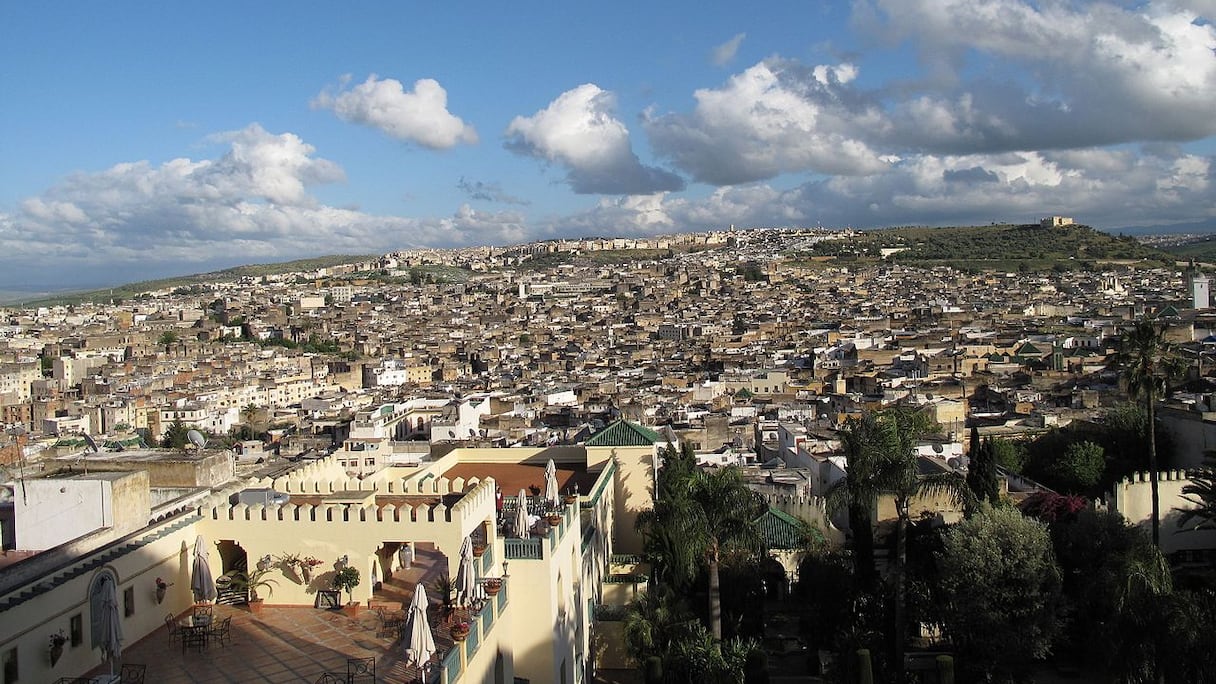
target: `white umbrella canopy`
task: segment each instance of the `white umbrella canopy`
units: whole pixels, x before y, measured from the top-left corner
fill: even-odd
[[[556,474],[556,467],[553,460],[549,459],[545,468],[545,483],[544,498],[553,510],[558,506],[560,499],[559,487]]]
[[[113,663],[120,657],[123,638],[116,583],[110,577],[103,579],[100,587],[101,597],[101,614],[99,622],[99,640],[98,644],[106,660],[110,662],[111,674],[113,673]]]
[[[515,515],[515,532],[517,537],[524,538],[528,537],[528,532],[529,526],[528,522],[527,499],[525,489],[520,489],[517,499],[517,509]]]
[[[194,547],[194,556],[191,575],[191,588],[196,602],[203,601],[214,601],[217,597],[217,591],[209,564],[207,547],[202,536],[197,535]]]
[[[471,540],[466,537],[461,545],[459,565],[456,585],[458,597],[462,605],[466,605],[476,597],[477,584],[474,566]]]
[[[416,586],[414,595],[409,608],[405,632],[406,644],[406,663],[425,670],[432,656],[436,651],[434,640],[428,620],[427,613],[428,601],[424,587],[421,583]]]

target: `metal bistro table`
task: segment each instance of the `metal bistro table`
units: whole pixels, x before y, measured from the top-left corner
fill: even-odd
[[[213,618],[209,615],[192,615],[179,620],[180,634],[183,652],[189,648],[194,647],[201,652],[207,648],[210,628]]]

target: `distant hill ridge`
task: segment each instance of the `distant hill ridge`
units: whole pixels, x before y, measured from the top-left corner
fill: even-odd
[[[217,271],[136,282],[114,287],[60,294],[24,301],[23,306],[41,306],[129,299],[143,293],[159,290],[234,281],[244,277],[257,277],[304,271],[309,271],[377,259],[381,255],[328,255],[277,263],[243,265]]]
[[[866,230],[846,238],[826,240],[816,244],[808,256],[832,257],[841,262],[886,258],[893,262],[911,265],[949,265],[964,268],[1006,269],[1029,267],[1033,269],[1086,266],[1103,261],[1145,261],[1171,265],[1178,257],[1174,254],[1144,245],[1129,235],[1112,235],[1081,224],[1043,228],[1038,224],[994,224],[985,226],[933,227],[902,227]],[[380,255],[330,255],[272,264],[245,265],[212,272],[138,282],[115,287],[55,295],[23,302],[26,306],[51,305],[128,299],[151,291],[230,281],[249,276],[254,277],[320,269],[375,259]],[[627,254],[614,252],[610,260],[624,260]]]
[[[814,251],[817,255],[841,257],[872,258],[886,256],[892,261],[913,265],[943,263],[982,266],[987,262],[996,267],[1007,262],[1033,262],[1036,267],[1071,261],[1142,261],[1173,263],[1174,257],[1163,251],[1142,244],[1132,236],[1111,235],[1080,224],[1046,227],[1035,224],[998,224],[987,226],[943,227],[903,227],[868,231],[847,240],[832,240],[816,244]]]

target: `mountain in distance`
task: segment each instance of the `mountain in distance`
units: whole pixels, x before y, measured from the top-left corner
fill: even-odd
[[[101,302],[125,300],[152,291],[222,282],[232,282],[244,277],[257,277],[304,271],[308,271],[377,259],[382,255],[328,255],[277,263],[242,265],[217,271],[142,281],[91,290],[80,290],[55,293],[38,293],[0,292],[0,304],[20,304],[24,306],[44,306],[90,302]]]
[[[1216,261],[1216,242],[1209,242],[1196,248],[1191,245],[1170,246],[1168,252],[1142,244],[1124,228],[1120,236],[1078,224],[1047,228],[1034,224],[996,224],[987,226],[882,228],[853,232],[849,237],[819,241],[810,251],[785,254],[793,260],[863,265],[881,260],[916,266],[947,265],[970,270],[1030,270],[1092,268],[1097,264],[1146,262],[1150,264],[1173,265],[1177,260],[1193,258]],[[212,272],[137,282],[108,288],[37,295],[0,292],[0,302],[32,306],[125,300],[150,291],[238,280],[242,277],[271,275],[310,270],[367,261],[380,255],[333,255],[279,263],[239,266]],[[618,252],[585,253],[580,259],[589,263],[655,258],[662,258],[669,250],[629,250]],[[532,268],[570,261],[570,255],[552,254],[549,259],[538,259]],[[1200,232],[1201,224],[1187,224],[1180,232]]]

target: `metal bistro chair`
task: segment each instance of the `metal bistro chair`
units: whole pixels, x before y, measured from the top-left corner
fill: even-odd
[[[231,641],[231,615],[218,622],[212,623],[208,632],[208,638],[218,640],[221,645]]]
[[[179,625],[172,614],[167,614],[164,620],[168,634],[169,644],[172,645],[174,641],[180,638],[180,629]]]
[[[375,657],[367,658],[347,658],[347,684],[356,684],[359,682],[371,682],[375,684]]]
[[[120,673],[120,684],[145,684],[146,668],[146,664],[123,664]]]
[[[379,637],[399,637],[405,622],[405,617],[404,613],[394,611],[390,611],[382,607],[377,607],[376,612],[379,618],[380,625],[376,635]]]
[[[314,684],[346,684],[347,680],[345,676],[340,673],[326,672],[321,674]]]

